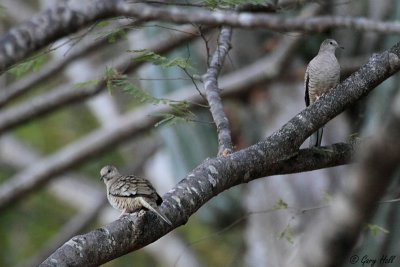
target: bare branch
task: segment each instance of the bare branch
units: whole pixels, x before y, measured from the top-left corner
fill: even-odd
[[[174,228],[187,222],[188,218],[210,199],[230,187],[262,177],[275,174],[270,169],[290,159],[298,154],[298,148],[315,129],[323,125],[370,91],[381,82],[400,70],[400,42],[390,50],[373,56],[368,63],[342,83],[335,89],[321,97],[315,104],[311,105],[294,117],[280,129],[264,140],[247,148],[223,157],[208,159],[197,167],[182,181],[163,197],[164,201],[160,208],[174,223]],[[140,211],[84,235],[74,237],[60,248],[44,262],[41,266],[55,266],[55,263],[70,266],[95,266],[140,248],[154,241],[173,229],[153,219],[154,214]],[[379,183],[379,179],[375,179],[374,184]],[[378,185],[380,192],[384,187]],[[396,161],[400,155],[396,154]]]
[[[86,8],[78,10],[60,5],[53,9],[48,10],[34,17],[29,21],[11,30],[0,38],[0,73],[19,61],[25,58],[31,53],[40,49],[68,33],[72,33],[98,20],[118,16],[127,16],[147,20],[155,20],[179,23],[192,23],[216,26],[221,25],[246,28],[261,28],[278,31],[298,31],[319,32],[333,28],[345,28],[363,31],[373,31],[387,34],[394,33],[400,33],[400,23],[375,21],[364,18],[332,17],[327,16],[308,18],[298,17],[290,18],[272,14],[255,14],[243,12],[221,11],[210,11],[199,8],[157,7],[149,4],[131,3],[120,0],[96,0],[86,5]]]
[[[232,153],[233,151],[231,136],[228,119],[225,114],[219,93],[221,88],[218,88],[218,76],[222,68],[226,56],[231,47],[231,43],[232,29],[229,27],[222,27],[218,40],[218,45],[211,59],[211,61],[206,73],[203,77],[204,84],[207,100],[210,106],[210,111],[217,128],[219,148],[218,149],[218,156],[226,155]]]
[[[333,28],[343,28],[352,29],[360,31],[371,31],[384,33],[388,34],[393,33],[400,33],[400,23],[376,21],[364,18],[341,17],[339,16],[323,16],[310,18],[298,17],[291,18],[273,14],[257,14],[218,10],[216,11],[209,11],[202,9],[189,9],[170,7],[155,7],[151,5],[137,3],[130,5],[123,3],[119,3],[116,8],[119,14],[140,18],[146,20],[158,20],[179,23],[184,23],[188,22],[207,25],[221,25],[244,28],[261,28],[276,31],[296,31],[321,32]]]
[[[84,9],[75,10],[64,5],[59,5],[52,9],[49,9],[35,16],[30,20],[14,28],[0,38],[0,74],[19,60],[26,58],[31,53],[39,50],[54,41],[66,35],[66,34],[75,32],[81,28],[95,22],[98,19],[111,17],[115,15],[114,11],[115,1],[93,1],[90,5],[86,5]]]

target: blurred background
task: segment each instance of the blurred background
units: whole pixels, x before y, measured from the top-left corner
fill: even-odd
[[[217,152],[216,130],[207,107],[199,93],[203,88],[197,78],[206,72],[208,55],[214,51],[219,30],[193,25],[178,25],[118,18],[100,22],[58,41],[0,76],[0,191],[18,195],[17,200],[0,207],[0,266],[36,266],[72,236],[90,231],[116,219],[119,214],[106,203],[105,185],[99,180],[99,170],[106,164],[116,165],[123,174],[138,174],[151,180],[161,195],[168,191],[190,171],[208,157],[214,157]],[[190,218],[188,223],[143,249],[110,262],[103,266],[277,266],[299,246],[299,238],[310,221],[324,208],[346,179],[348,165],[318,171],[265,178],[235,187],[215,197]],[[303,81],[306,66],[318,51],[320,43],[326,38],[334,38],[346,49],[336,52],[342,71],[342,80],[360,67],[374,53],[390,48],[399,37],[383,33],[342,29],[318,33],[272,32],[268,30],[234,29],[232,47],[224,67],[219,84],[222,91],[224,108],[229,118],[235,149],[242,149],[271,134],[305,107]],[[347,111],[328,123],[324,130],[323,144],[348,141],[363,132],[366,136],[385,115],[387,99],[399,88],[397,75],[385,82]],[[383,21],[400,20],[400,2],[391,0],[317,1],[264,1],[277,7],[274,12],[286,17],[328,15],[363,17]],[[376,218],[366,228],[354,251],[360,255],[396,255],[399,245],[398,202],[380,204]],[[4,33],[43,10],[54,5],[54,0],[2,0],[0,4],[0,32]],[[399,199],[400,187],[396,182],[387,193],[387,199]],[[203,4],[212,9],[213,1],[180,1],[184,3]],[[68,4],[82,6],[88,3],[65,0]],[[17,188],[30,187],[21,194]]]

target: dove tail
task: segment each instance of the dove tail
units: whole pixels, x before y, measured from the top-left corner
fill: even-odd
[[[321,128],[319,129],[311,135],[309,144],[309,148],[316,147],[322,146],[321,145],[323,130],[323,128]]]
[[[153,212],[166,222],[168,224],[172,226],[172,225],[171,221],[156,208],[149,204],[146,200],[141,197],[140,198],[140,202],[142,205],[144,207],[149,210]]]

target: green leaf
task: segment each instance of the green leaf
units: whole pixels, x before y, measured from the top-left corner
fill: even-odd
[[[279,239],[286,239],[289,243],[293,244],[294,243],[293,239],[294,237],[293,233],[293,229],[291,227],[289,223],[285,228],[280,234],[278,238]]]
[[[102,32],[99,32],[97,38],[95,39],[100,39],[107,38],[109,43],[114,43],[118,40],[125,40],[126,38],[126,30],[122,28],[118,28],[116,29],[106,30]]]
[[[366,224],[366,228],[368,228],[371,234],[371,235],[375,237],[377,235],[378,231],[380,231],[384,233],[384,234],[388,234],[389,232],[388,230],[378,225],[374,224]]]
[[[101,21],[96,24],[96,26],[102,28],[102,27],[106,27],[106,26],[110,25],[110,21],[108,20],[103,20],[105,21]]]
[[[46,61],[48,57],[46,53],[41,53],[39,54],[34,56],[19,64],[16,65],[7,71],[13,75],[17,78],[19,78],[25,74],[30,71],[37,71]]]
[[[190,110],[190,104],[186,101],[177,101],[166,99],[161,98],[157,98],[153,96],[148,92],[139,87],[128,80],[127,76],[119,73],[114,69],[106,68],[104,79],[106,83],[108,89],[110,93],[114,90],[118,89],[133,96],[137,100],[143,103],[150,103],[156,105],[161,104],[168,105],[171,109],[171,113],[166,113],[154,114],[154,116],[162,117],[162,120],[161,120],[155,124],[155,128],[161,125],[169,125],[174,124],[180,122],[187,122],[192,120],[196,117],[194,113]]]
[[[190,66],[185,58],[178,57],[170,60],[168,60],[166,59],[164,63],[163,63],[160,65],[164,68],[169,68],[175,66],[181,67],[181,68],[185,69],[190,68]]]
[[[172,114],[166,113],[155,113],[157,114],[153,114],[153,116],[158,116],[163,117],[163,119],[157,122],[154,126],[154,127],[158,127],[162,125],[167,126],[167,125],[170,126],[180,122],[188,122],[189,120],[185,118],[176,116]]]
[[[156,65],[160,65],[164,63],[167,59],[167,58],[153,52],[144,50],[145,51],[139,52],[142,53],[142,54],[133,58],[132,59],[136,61],[143,61],[152,63]],[[128,51],[131,52],[133,51]]]
[[[284,201],[281,199],[279,199],[275,204],[273,207],[274,210],[286,209],[288,208],[288,204]]]
[[[141,49],[139,50],[128,50],[128,52],[135,53],[140,53],[140,55],[133,57],[132,60],[139,61],[143,61],[151,63],[155,65],[160,66],[164,68],[169,68],[177,66],[178,67],[185,69],[193,69],[188,62],[187,58],[177,57],[170,59],[164,56],[162,56],[154,52],[146,50],[147,49]]]
[[[94,79],[86,81],[82,82],[76,83],[74,85],[75,88],[80,89],[92,86],[95,86],[99,84],[100,80],[98,79]]]
[[[325,202],[330,203],[332,200],[332,196],[329,192],[325,191],[324,190],[322,197]]]

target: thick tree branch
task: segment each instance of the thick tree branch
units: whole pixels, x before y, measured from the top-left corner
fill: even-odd
[[[112,17],[115,14],[114,9],[116,1],[94,1],[89,5],[85,5],[85,9],[75,10],[63,5],[59,5],[52,9],[49,9],[35,16],[30,20],[14,28],[0,38],[0,73],[1,73],[15,63],[25,58],[30,54],[43,48],[47,45],[66,35],[68,33],[72,33],[94,22],[99,19]]]
[[[361,31],[372,31],[384,33],[400,33],[400,23],[381,22],[363,18],[342,17],[338,16],[325,16],[309,18],[297,17],[291,18],[273,14],[260,14],[244,13],[229,11],[209,11],[202,9],[187,9],[172,7],[156,7],[151,5],[135,3],[131,5],[121,2],[116,7],[117,13],[147,20],[158,20],[179,23],[184,23],[189,22],[207,25],[223,25],[244,28],[262,28],[280,32],[283,31],[296,31],[321,32],[333,28],[346,28]]]
[[[101,264],[130,252],[126,250],[128,246],[131,250],[136,250],[148,244],[148,240],[154,241],[167,233],[173,229],[168,229],[154,219],[151,215],[142,211],[131,216],[120,219],[104,227],[84,235],[74,237],[66,243],[39,266],[97,266]],[[216,195],[219,190],[214,191],[211,186],[218,182],[214,180],[212,176],[218,176],[218,173],[213,173],[216,169],[206,161],[184,180],[162,198],[167,204],[169,210],[175,210],[176,220],[179,216],[179,224],[174,225],[178,226],[187,222],[188,218],[186,213],[188,208],[193,208],[194,202],[200,201],[206,203],[209,198],[209,194]],[[321,154],[320,151],[312,149],[303,149],[295,156],[289,159],[280,161],[270,166],[272,168],[264,173],[266,176],[270,175],[283,174],[307,171],[340,165],[349,163],[354,151],[351,145],[341,143],[324,148],[331,152]],[[79,253],[79,247],[83,245],[82,256],[88,253],[95,258],[80,257],[75,253]],[[200,172],[209,173],[209,177],[202,177],[200,180],[196,181]],[[125,242],[112,245],[108,243],[112,240],[124,241]],[[248,179],[240,182],[247,182],[252,178],[244,176],[240,179]],[[111,253],[102,253],[102,251],[111,251]],[[103,240],[98,244],[97,239]],[[148,223],[153,225],[147,228]],[[201,185],[205,182],[204,189]],[[193,207],[185,207],[190,204]],[[89,242],[84,244],[81,242]]]
[[[186,223],[190,216],[213,197],[235,185],[253,180],[268,175],[273,175],[270,171],[275,166],[292,158],[299,154],[299,147],[309,135],[370,91],[375,87],[400,69],[400,42],[390,50],[373,56],[362,68],[347,79],[335,89],[321,97],[315,104],[311,105],[294,117],[280,129],[264,140],[247,148],[223,157],[208,159],[197,167],[163,197],[164,201],[161,209],[171,220],[174,224],[172,228],[154,219],[154,214],[143,211],[123,218],[103,227],[83,235],[74,237],[60,248],[44,262],[42,266],[55,266],[59,264],[71,266],[92,266],[100,264],[140,248],[156,240],[178,226]]]
[[[231,43],[232,29],[229,27],[222,27],[219,35],[217,47],[212,57],[206,73],[203,77],[204,87],[205,87],[206,97],[210,107],[210,111],[217,128],[218,140],[219,147],[218,150],[218,156],[226,155],[232,153],[233,149],[228,119],[224,111],[220,96],[220,88],[218,88],[218,76],[222,68],[226,56],[231,47]]]
[[[246,28],[262,28],[277,31],[298,31],[319,32],[333,28],[345,28],[363,31],[372,31],[386,33],[400,33],[400,23],[375,21],[363,18],[335,17],[318,17],[308,18],[298,17],[292,18],[269,14],[255,14],[243,12],[219,11],[210,11],[199,8],[191,9],[172,7],[159,7],[148,4],[131,3],[121,0],[95,0],[86,5],[86,9],[75,10],[66,6],[60,6],[46,11],[34,17],[29,21],[11,30],[0,38],[0,73],[32,53],[39,50],[57,39],[95,22],[96,20],[119,16],[127,16],[147,20],[156,20],[180,23],[194,23],[206,25],[222,25]]]

